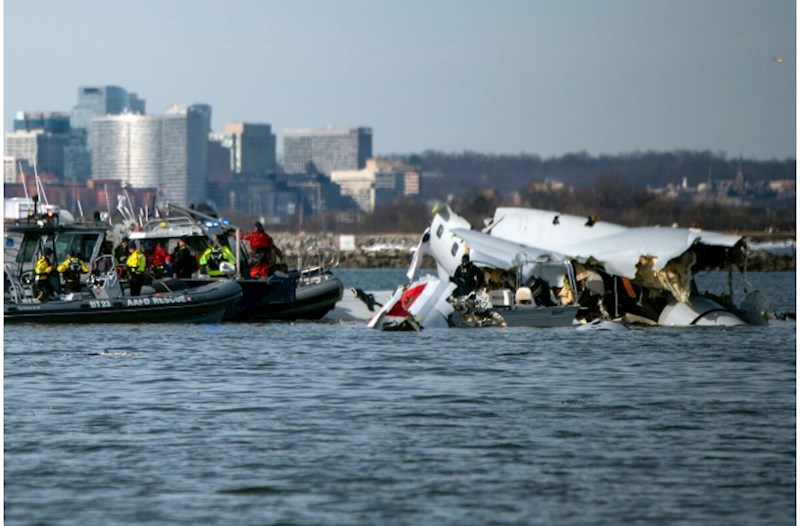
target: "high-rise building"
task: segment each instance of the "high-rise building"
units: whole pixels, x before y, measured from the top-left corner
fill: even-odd
[[[7,133],[5,139],[5,155],[20,160],[24,160],[39,173],[50,173],[59,178],[63,177],[64,163],[64,149],[68,136],[64,134],[54,134],[40,129],[29,131],[16,131]]]
[[[92,179],[122,179],[137,188],[158,188],[162,196],[179,205],[200,204],[205,200],[206,192],[208,147],[211,107],[206,105],[177,105],[170,108],[164,115],[156,116],[125,114],[94,118],[91,123],[92,147]]]
[[[28,131],[41,130],[55,134],[68,134],[70,130],[70,113],[66,112],[39,112],[21,111],[16,114],[13,124],[13,131]]]
[[[169,199],[181,205],[199,204],[205,201],[206,195],[208,144],[211,118],[211,107],[205,104],[175,105],[168,109],[162,117],[162,166],[161,189]]]
[[[92,119],[109,115],[120,115],[126,113],[142,115],[146,114],[145,107],[145,100],[138,97],[136,93],[131,93],[118,86],[83,86],[78,88],[78,103],[73,109],[70,116],[70,136],[64,153],[65,159],[64,175],[66,179],[77,180],[86,180],[92,177],[91,170],[93,165],[90,152],[92,143],[91,128]]]
[[[127,113],[145,114],[145,101],[141,99],[134,93],[130,93],[121,87],[115,86],[87,87],[79,87],[78,94],[78,103],[73,109],[70,121],[72,128],[80,128],[89,129],[92,118],[110,115],[116,115]]]
[[[94,118],[91,123],[91,133],[94,138],[91,158],[93,179],[112,179],[125,181],[137,188],[157,188],[161,182],[162,122],[161,117],[127,114],[125,115],[112,115]]]
[[[237,123],[225,124],[223,144],[231,149],[231,171],[235,173],[259,173],[266,174],[276,172],[276,139],[269,124]]]
[[[372,156],[372,129],[364,127],[354,128],[292,129],[284,131],[283,148],[283,163],[285,172],[296,174],[314,171],[328,175],[332,172],[338,170],[356,170],[364,168],[367,159]]]

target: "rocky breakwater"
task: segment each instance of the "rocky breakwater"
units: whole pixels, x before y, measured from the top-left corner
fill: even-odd
[[[343,268],[407,268],[410,264],[414,249],[418,244],[420,236],[416,234],[351,235],[277,232],[271,233],[277,246],[283,251],[289,263],[293,266],[298,256],[302,256],[308,265],[310,258],[319,248],[335,249],[339,254],[339,266]],[[796,248],[794,240],[784,240],[767,242],[752,239],[747,264],[747,271],[777,271],[794,270],[796,265]],[[424,268],[435,268],[435,263],[427,255],[422,262]]]
[[[335,249],[339,255],[339,268],[406,268],[410,265],[414,250],[419,242],[420,234],[347,235],[279,232],[271,234],[276,244],[282,251],[287,261],[293,266],[300,255],[308,265],[314,254],[320,249]],[[426,256],[423,262],[423,266],[430,268],[435,266],[433,260]]]

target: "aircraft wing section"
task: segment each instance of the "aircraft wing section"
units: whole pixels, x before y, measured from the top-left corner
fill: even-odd
[[[553,263],[560,266],[564,264],[566,257],[555,253],[496,237],[473,230],[462,228],[455,228],[452,233],[465,241],[470,249],[472,262],[501,269],[508,269],[527,262]]]
[[[709,245],[716,245],[731,247],[741,240],[741,237],[708,232],[702,232],[688,229],[657,227],[629,228],[618,233],[574,244],[564,247],[566,254],[584,261],[591,257],[602,263],[607,272],[632,279],[636,276],[637,268],[641,258],[645,257],[652,261],[652,270],[657,271],[662,269],[671,261],[680,257],[696,243],[700,242]]]

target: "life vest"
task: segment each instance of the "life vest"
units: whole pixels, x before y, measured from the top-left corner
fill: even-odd
[[[134,274],[141,274],[145,272],[146,266],[146,261],[144,256],[138,250],[134,250],[134,252],[130,255],[126,261],[126,265],[130,272]]]
[[[207,264],[208,268],[212,270],[217,270],[220,268],[220,264],[223,260],[222,250],[218,248],[213,248],[208,255]]]
[[[38,260],[35,266],[34,272],[35,272],[37,280],[42,280],[47,278],[52,270],[52,264],[46,257],[42,256]]]
[[[69,258],[67,267],[64,273],[64,276],[67,281],[79,281],[83,269],[83,265],[81,261],[77,258],[73,257],[74,258]]]

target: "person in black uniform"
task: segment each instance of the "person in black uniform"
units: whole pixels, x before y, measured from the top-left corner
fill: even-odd
[[[188,245],[186,237],[181,237],[178,242],[178,245],[172,255],[172,270],[174,278],[185,279],[191,278],[193,273],[198,269],[198,263],[194,253]]]
[[[461,265],[457,268],[451,281],[457,284],[458,287],[455,292],[455,296],[464,296],[481,288],[484,284],[484,280],[483,271],[478,268],[475,264],[471,262],[468,253],[462,257]]]

